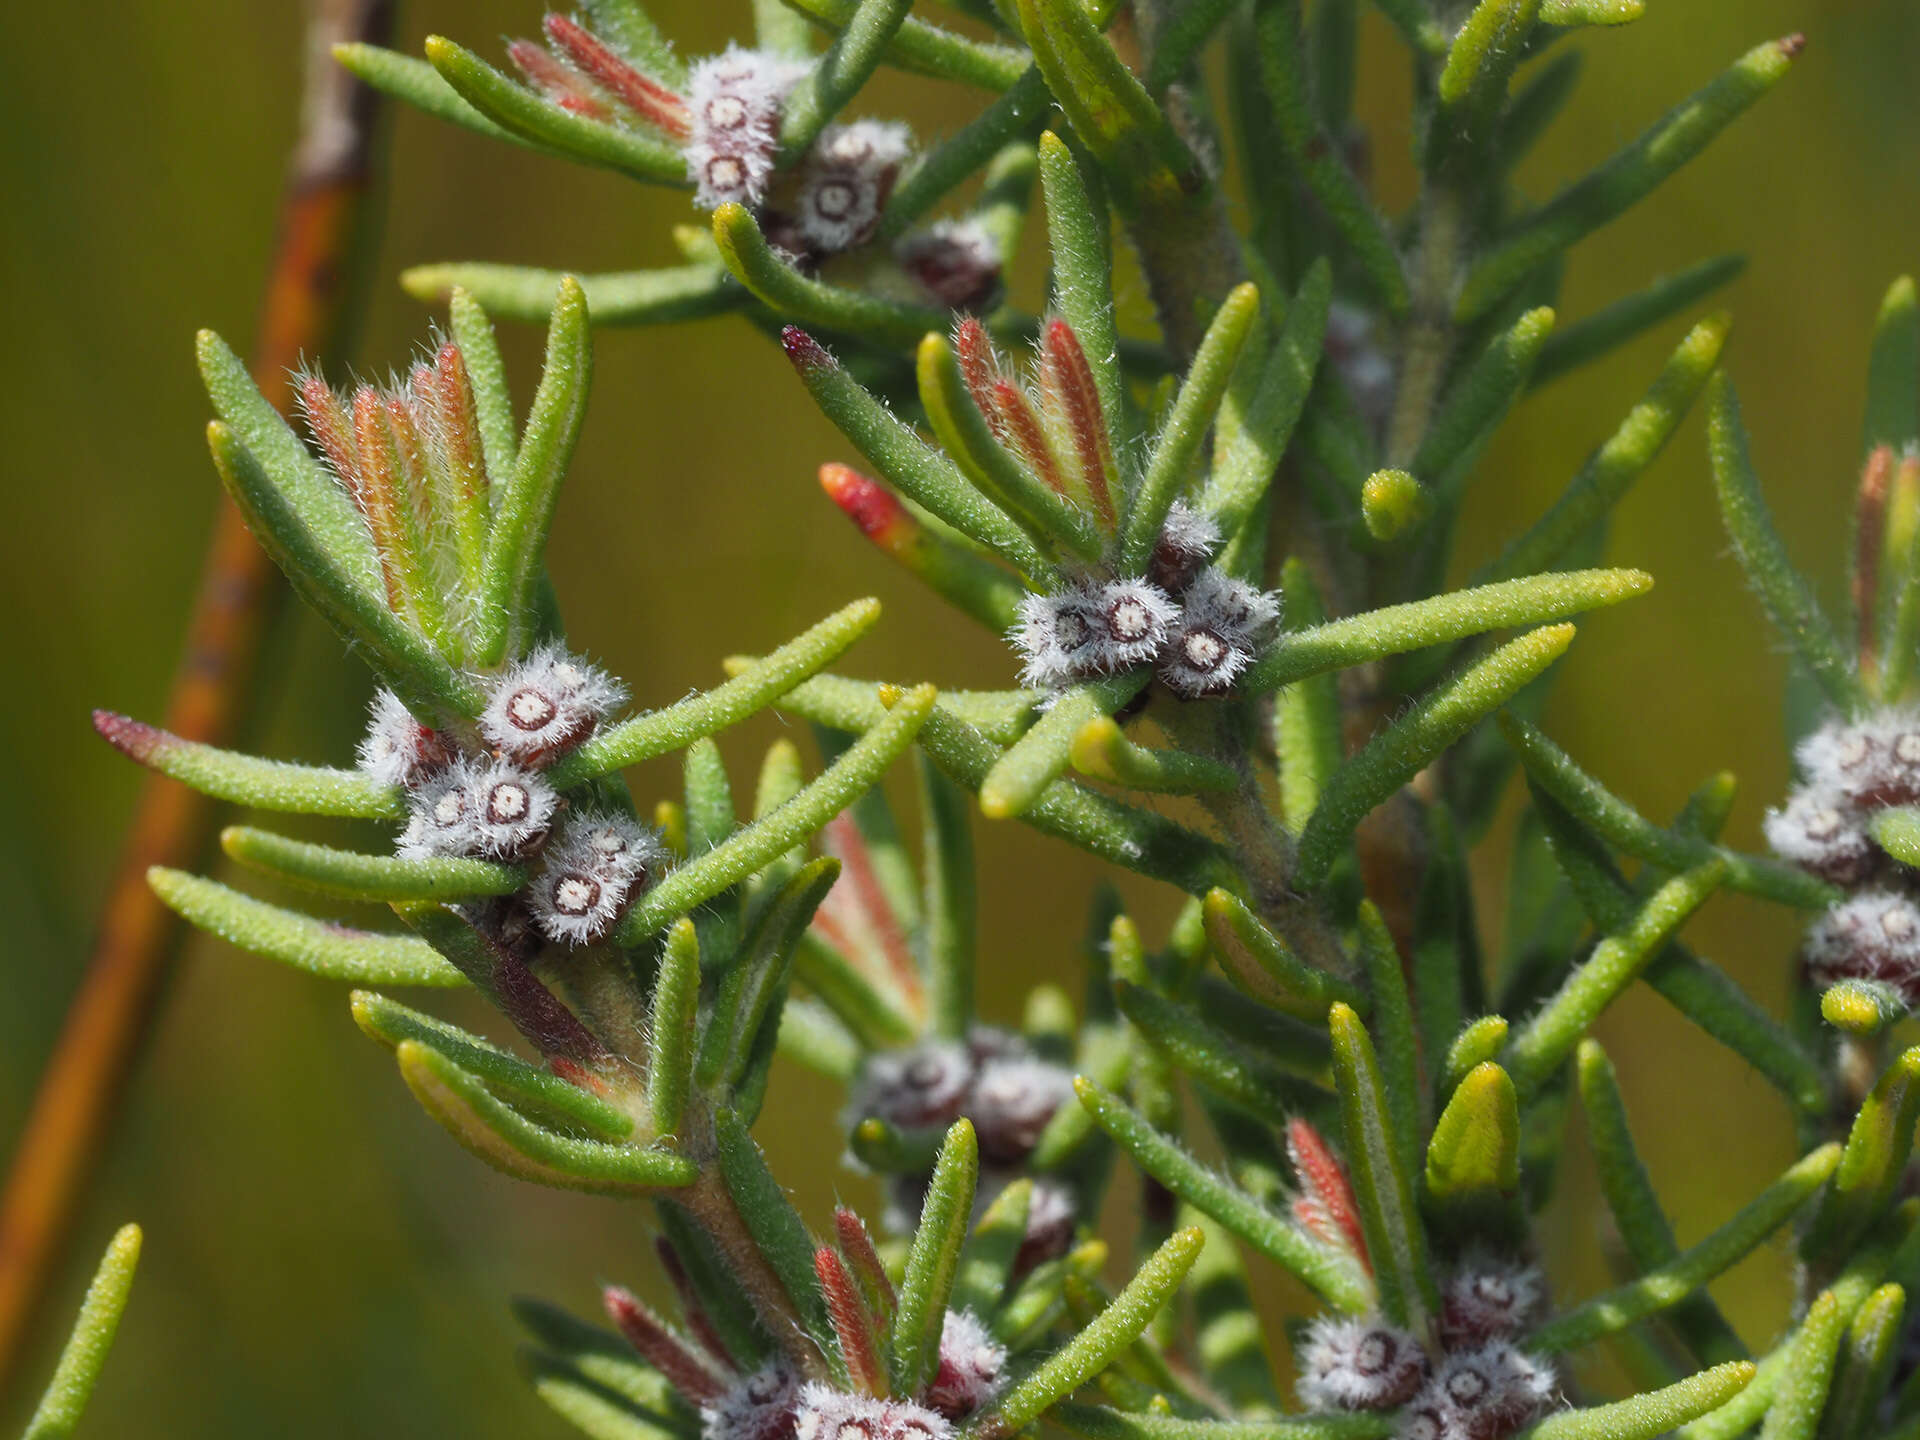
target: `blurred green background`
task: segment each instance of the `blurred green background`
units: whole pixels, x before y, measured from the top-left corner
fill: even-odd
[[[0,405],[6,460],[0,580],[23,696],[0,712],[18,823],[0,827],[0,906],[10,922],[0,1017],[0,1146],[9,1146],[77,974],[139,776],[90,734],[89,706],[159,717],[216,494],[189,344],[201,324],[248,348],[297,101],[300,6],[173,0],[168,5],[14,7],[0,52],[1,263],[9,324]],[[341,992],[197,941],[174,983],[37,1344],[0,1419],[16,1426],[101,1243],[124,1218],[149,1227],[144,1271],[90,1422],[93,1435],[563,1434],[514,1374],[506,1296],[531,1290],[585,1309],[598,1279],[647,1280],[644,1217],[632,1207],[518,1187],[473,1163],[408,1102],[386,1055],[354,1033]],[[1652,0],[1649,19],[1591,39],[1582,91],[1526,175],[1536,194],[1601,158],[1756,40],[1802,28],[1812,43],[1790,80],[1656,199],[1576,252],[1562,315],[1574,318],[1662,271],[1736,248],[1753,262],[1728,299],[1738,315],[1731,352],[1771,498],[1798,556],[1832,585],[1846,528],[1868,328],[1881,291],[1920,252],[1920,10],[1908,0]],[[591,420],[554,540],[553,567],[580,644],[607,659],[651,706],[716,680],[721,655],[766,648],[858,594],[879,594],[889,616],[847,663],[852,673],[1004,685],[1008,655],[870,552],[815,488],[816,463],[849,456],[765,341],[733,321],[602,337]],[[1591,620],[1563,670],[1549,727],[1578,757],[1656,816],[1721,766],[1745,781],[1732,839],[1749,846],[1787,771],[1778,722],[1783,663],[1729,559],[1713,513],[1697,417],[1620,510],[1610,557],[1657,573],[1652,596]],[[406,113],[393,120],[388,212],[359,363],[376,372],[405,359],[431,319],[390,281],[406,263],[474,257],[600,269],[673,262],[668,226],[692,218],[684,198],[533,158]],[[1643,993],[1606,1020],[1654,1175],[1689,1238],[1719,1220],[1788,1158],[1792,1138],[1774,1093]],[[1677,323],[1525,405],[1481,470],[1462,559],[1470,565],[1540,510],[1643,387],[1683,325]],[[980,825],[985,1005],[1006,1020],[1035,975],[1072,976],[1081,902],[1099,867],[1015,827]],[[347,755],[366,681],[319,625],[292,615],[276,634],[255,740],[271,753],[333,759]],[[808,1214],[864,1185],[830,1164],[833,1090],[789,1069],[761,1133]],[[1781,913],[1723,898],[1689,932],[1772,1006],[1781,1003],[1793,926]],[[1406,189],[1405,65],[1370,20],[1361,100],[1388,197]],[[1555,1287],[1562,1296],[1601,1283],[1594,1191],[1576,1149],[1551,1224]],[[404,44],[441,29],[496,55],[495,37],[535,28],[529,0],[404,3]],[[893,76],[875,86],[869,106],[937,132],[969,115],[977,96]],[[1722,1285],[1751,1339],[1764,1339],[1785,1313],[1780,1266],[1767,1256]],[[655,2],[686,53],[706,53],[744,26],[745,3]],[[770,718],[727,744],[736,785],[749,786]],[[508,350],[524,398],[537,352],[521,332]],[[637,777],[648,794],[674,783],[662,765]],[[1149,917],[1167,914],[1166,899],[1135,888]]]

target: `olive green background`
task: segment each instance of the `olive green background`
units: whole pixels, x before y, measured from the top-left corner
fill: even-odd
[[[215,498],[189,337],[208,324],[247,349],[297,97],[297,5],[173,0],[166,5],[13,7],[0,57],[0,264],[5,296],[0,596],[14,641],[0,727],[9,823],[0,827],[0,1146],[9,1146],[73,985],[140,777],[89,732],[91,705],[159,717]],[[558,1435],[566,1432],[518,1381],[506,1296],[534,1291],[584,1309],[598,1279],[650,1280],[640,1209],[516,1186],[468,1159],[409,1102],[385,1053],[354,1032],[342,992],[200,940],[188,946],[17,1391],[0,1403],[0,1430],[19,1423],[99,1246],[125,1218],[147,1225],[148,1254],[89,1431],[118,1436]],[[1839,571],[1869,324],[1885,283],[1920,259],[1920,14],[1905,0],[1651,0],[1651,16],[1625,32],[1592,34],[1581,95],[1526,172],[1535,194],[1601,158],[1758,39],[1802,28],[1812,43],[1789,81],[1651,203],[1582,246],[1568,273],[1569,318],[1665,270],[1735,248],[1749,253],[1731,349],[1768,490],[1793,549],[1830,587]],[[861,593],[886,601],[883,625],[845,663],[851,673],[998,686],[1012,668],[999,642],[943,612],[865,545],[816,490],[815,466],[848,455],[769,344],[736,321],[602,335],[591,418],[553,542],[552,565],[579,642],[624,673],[645,706],[716,681],[721,655],[766,648]],[[1721,766],[1743,777],[1732,838],[1747,845],[1787,773],[1778,723],[1783,662],[1725,551],[1695,418],[1620,509],[1610,557],[1657,573],[1651,596],[1593,619],[1565,663],[1549,729],[1598,773],[1656,816]],[[404,361],[432,319],[391,282],[406,263],[468,257],[605,269],[674,262],[668,226],[695,218],[682,197],[531,157],[407,113],[393,121],[387,214],[359,363],[373,373]],[[1792,1139],[1778,1098],[1648,995],[1634,994],[1602,1026],[1639,1118],[1646,1158],[1686,1237],[1701,1234],[1788,1160]],[[1684,326],[1674,323],[1583,377],[1559,382],[1522,408],[1475,482],[1463,568],[1542,508],[1642,388]],[[1011,825],[981,823],[983,1004],[1008,1020],[1035,976],[1072,977],[1082,904],[1099,867]],[[277,630],[253,739],[274,755],[346,757],[367,683],[328,632],[292,615]],[[786,1068],[760,1130],[809,1216],[866,1187],[834,1163],[833,1088]],[[1782,1001],[1794,918],[1740,899],[1721,899],[1689,933],[1772,1006]],[[1407,192],[1406,67],[1370,18],[1361,100],[1388,198]],[[1576,1143],[1548,1230],[1556,1292],[1578,1294],[1604,1279],[1591,1177]],[[486,52],[538,23],[530,2],[403,4],[404,43],[442,29]],[[1764,1341],[1785,1314],[1783,1267],[1769,1254],[1721,1285],[1749,1339]],[[872,110],[912,116],[924,134],[959,123],[978,96],[890,76],[871,92]],[[706,53],[744,25],[745,3],[655,5],[686,53]],[[764,718],[725,745],[736,785],[746,789],[775,722]],[[508,352],[522,399],[530,391],[535,337],[516,332]],[[674,783],[661,763],[635,776],[647,795]],[[1168,914],[1166,898],[1134,887],[1147,917]]]

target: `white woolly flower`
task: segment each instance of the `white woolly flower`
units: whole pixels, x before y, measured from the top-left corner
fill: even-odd
[[[831,254],[849,249],[870,238],[909,150],[910,132],[900,123],[862,120],[826,127],[815,140],[802,174],[796,201],[796,224],[799,241],[816,254]]]
[[[1874,808],[1920,801],[1920,714],[1910,708],[1881,710],[1860,721],[1832,720],[1806,736],[1796,748],[1796,758],[1811,787],[1840,794],[1857,806]]]
[[[904,1129],[948,1125],[959,1117],[976,1068],[966,1046],[950,1041],[928,1041],[908,1049],[868,1055],[849,1102],[848,1113],[853,1122],[874,1115]]]
[[[1053,595],[1026,595],[1021,604],[1021,620],[1012,638],[1026,661],[1022,676],[1022,683],[1032,688],[1055,688],[1086,674],[1093,673],[1104,635],[1104,613],[1098,592],[1089,587],[1075,587]]]
[[[522,859],[539,847],[552,825],[559,803],[557,792],[537,774],[503,759],[475,769],[469,789],[468,805],[476,852],[493,859],[510,860]]]
[[[528,902],[537,925],[548,938],[563,945],[584,946],[604,940],[626,911],[635,895],[650,882],[664,861],[666,853],[657,836],[627,816],[611,812],[583,811],[571,814],[547,847],[542,872],[529,889]]]
[[[1531,1321],[1545,1302],[1545,1280],[1538,1268],[1493,1261],[1469,1260],[1450,1276],[1442,1292],[1441,1334],[1449,1347],[1478,1345],[1496,1337],[1513,1335]]]
[[[509,667],[491,683],[486,705],[478,721],[482,736],[503,755],[524,765],[543,765],[582,742],[602,719],[626,701],[626,688],[601,669],[555,646],[543,646],[525,659]]]
[[[1179,611],[1165,591],[1145,580],[1116,580],[1101,587],[1096,596],[1100,611],[1099,628],[1087,655],[1094,673],[1116,672],[1152,661],[1164,644]]]
[[[1220,629],[1237,643],[1250,645],[1262,638],[1279,618],[1279,599],[1276,593],[1264,592],[1245,582],[1231,577],[1217,567],[1207,567],[1198,575],[1181,596],[1183,614],[1193,620]]]
[[[975,1125],[982,1158],[991,1163],[1015,1164],[1029,1155],[1059,1107],[1073,1099],[1072,1073],[1044,1059],[1030,1056],[990,1058],[979,1068],[963,1110]]]
[[[1298,1358],[1297,1394],[1308,1410],[1382,1410],[1402,1405],[1419,1391],[1427,1375],[1427,1357],[1418,1340],[1410,1333],[1376,1320],[1324,1317],[1312,1323]]]
[[[479,828],[474,815],[474,782],[477,768],[471,760],[462,759],[427,778],[409,794],[409,822],[398,843],[398,853],[405,858],[472,855],[479,851]]]
[[[421,723],[392,691],[382,688],[376,691],[370,703],[370,725],[357,751],[358,767],[372,778],[389,785],[411,788],[454,762],[458,753],[450,736]]]
[[[723,54],[701,60],[692,67],[688,81],[690,130],[684,153],[697,207],[712,210],[729,201],[754,206],[762,200],[773,169],[782,104],[805,67],[783,57],[731,46]]]
[[[1823,988],[1846,978],[1877,980],[1893,985],[1911,1000],[1920,993],[1920,910],[1907,896],[1887,891],[1869,891],[1854,896],[1824,913],[1805,936],[1804,952],[1811,979]]]
[[[1858,810],[1849,799],[1837,791],[1811,784],[1796,788],[1784,806],[1768,811],[1762,827],[1771,850],[1782,858],[1836,885],[1855,886],[1867,878],[1879,858]]]
[[[819,1382],[810,1382],[802,1388],[795,1420],[794,1440],[948,1440],[954,1431],[946,1417],[913,1402],[879,1399],[837,1391]]]
[[[1148,578],[1170,593],[1178,595],[1188,587],[1220,546],[1221,537],[1218,527],[1210,517],[1176,500],[1169,509],[1149,562]]]
[[[1475,1349],[1450,1353],[1439,1365],[1429,1383],[1416,1397],[1402,1425],[1401,1440],[1501,1440],[1533,1420],[1550,1403],[1557,1384],[1551,1367],[1502,1340]]]
[[[894,245],[894,260],[944,308],[959,310],[983,305],[1000,286],[1004,262],[998,242],[979,221],[944,219],[904,237]]]
[[[972,1312],[948,1310],[944,1315],[935,1374],[924,1397],[929,1406],[951,1420],[961,1420],[982,1408],[998,1394],[1005,1376],[1007,1353]]]
[[[737,1380],[701,1408],[702,1440],[788,1440],[792,1433],[794,1408],[798,1400],[799,1384],[791,1371],[781,1361],[774,1361],[756,1372]]]

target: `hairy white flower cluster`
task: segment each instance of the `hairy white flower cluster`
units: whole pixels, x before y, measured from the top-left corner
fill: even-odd
[[[397,854],[409,858],[456,856],[538,865],[526,889],[507,901],[493,928],[524,928],[527,918],[546,940],[577,947],[605,939],[635,896],[657,873],[666,855],[655,835],[624,814],[568,807],[541,771],[586,740],[606,716],[626,700],[625,688],[605,672],[555,646],[544,646],[488,681],[485,707],[468,737],[425,726],[390,691],[382,690],[372,699],[370,727],[358,750],[362,772],[406,791],[409,820],[397,844]]]
[[[788,58],[731,45],[724,53],[696,62],[689,76],[690,133],[683,147],[690,181],[695,185],[695,205],[709,211],[729,202],[756,207],[764,198],[774,167],[782,108],[786,96],[804,73],[804,65]]]
[[[1920,710],[1901,708],[1878,710],[1856,720],[1832,720],[1807,736],[1795,750],[1801,778],[1782,806],[1768,813],[1764,830],[1773,852],[1812,874],[1856,893],[1818,919],[1806,937],[1803,954],[1811,981],[1824,988],[1846,978],[1872,980],[1892,985],[1910,1005],[1920,1004],[1920,914],[1913,870],[1893,860],[1875,843],[1870,828],[1876,814],[1890,807],[1920,803]]]
[[[1414,1335],[1377,1318],[1322,1318],[1312,1326],[1301,1349],[1297,1391],[1304,1405],[1315,1411],[1401,1411],[1398,1440],[1503,1440],[1536,1418],[1552,1399],[1557,1384],[1550,1364],[1519,1349],[1513,1339],[1544,1302],[1544,1284],[1538,1270],[1498,1262],[1469,1260],[1452,1273],[1444,1289],[1439,1329],[1442,1353],[1431,1356]]]
[[[845,1112],[849,1130],[871,1116],[906,1130],[944,1128],[965,1115],[975,1126],[982,1166],[975,1205],[982,1208],[1016,1177],[1058,1108],[1073,1101],[1072,1072],[1035,1053],[1018,1034],[994,1027],[974,1026],[964,1041],[929,1040],[906,1049],[873,1053],[866,1058]],[[1075,1198],[1066,1185],[1040,1176],[1035,1181],[1021,1263],[1030,1264],[1060,1252],[1070,1240],[1076,1218]],[[911,1230],[924,1200],[927,1175],[894,1176],[886,1219],[890,1229]]]
[[[873,237],[883,209],[910,150],[910,133],[905,125],[895,122],[863,120],[826,127],[815,141],[799,173],[792,228],[804,254],[822,257],[851,249]]]
[[[816,1381],[803,1386],[794,1432],[795,1440],[948,1440],[954,1429],[945,1417],[909,1400],[881,1399],[838,1391]]]
[[[976,310],[986,306],[1000,287],[1004,260],[999,243],[984,225],[975,220],[940,219],[927,227],[902,237],[894,246],[894,261],[938,304],[953,310]]]
[[[1026,596],[1013,640],[1024,658],[1023,683],[1046,689],[1153,664],[1160,679],[1179,696],[1197,698],[1225,693],[1249,664],[1279,616],[1278,598],[1207,564],[1220,539],[1207,518],[1177,504],[1168,518],[1146,577],[1081,583],[1058,593]]]

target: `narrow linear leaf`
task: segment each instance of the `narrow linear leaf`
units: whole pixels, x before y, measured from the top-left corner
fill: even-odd
[[[782,159],[789,164],[801,160],[823,129],[839,115],[880,66],[887,50],[908,16],[913,0],[860,0],[843,29],[782,103],[779,139]]]
[[[561,1122],[588,1130],[591,1138],[620,1142],[633,1134],[634,1122],[630,1116],[580,1085],[536,1067],[466,1031],[370,991],[355,990],[350,997],[351,1014],[363,1033],[392,1049],[410,1041],[421,1044],[474,1075],[518,1107],[547,1112]]]
[[[425,1110],[476,1157],[509,1175],[549,1186],[600,1194],[633,1195],[692,1183],[698,1171],[692,1162],[676,1155],[567,1136],[538,1125],[495,1097],[480,1078],[419,1041],[405,1040],[395,1049],[403,1079]]]
[[[242,864],[319,893],[366,901],[457,901],[463,898],[512,894],[527,883],[526,868],[461,857],[443,856],[412,858],[355,852],[293,839],[253,827],[231,826],[222,831],[219,844],[228,856]]]
[[[1606,355],[1663,322],[1677,316],[1739,276],[1747,264],[1744,256],[1731,254],[1712,258],[1655,281],[1646,287],[1556,331],[1543,345],[1529,381],[1529,389],[1536,389]]]
[[[1068,767],[1076,738],[1082,726],[1095,719],[1111,716],[1144,689],[1150,677],[1145,671],[1133,671],[1076,685],[1061,694],[1037,722],[996,761],[978,786],[981,812],[994,819],[1014,818],[1026,812]]]
[[[979,42],[911,16],[902,24],[885,49],[886,63],[906,71],[998,92],[1009,90],[1031,67],[1031,57],[1019,48]],[[784,0],[785,4],[821,26],[835,31],[845,29],[854,20],[860,0]]]
[[[1730,377],[1716,376],[1710,397],[1709,449],[1722,518],[1741,565],[1770,617],[1834,705],[1850,714],[1861,704],[1860,681],[1830,621],[1822,611],[1809,583],[1794,569],[1763,498],[1752,463],[1737,395]]]
[[[1377,735],[1330,778],[1300,838],[1295,882],[1310,892],[1321,885],[1360,821],[1479,721],[1504,704],[1562,655],[1574,637],[1573,625],[1546,626],[1511,641],[1450,680]]]
[[[835,761],[824,773],[774,813],[738,831],[702,855],[673,870],[640,898],[615,932],[622,945],[635,945],[674,919],[728,889],[814,833],[868,789],[913,740],[931,714],[936,691],[924,685],[904,696],[893,710]]]
[[[1266,1417],[1243,1421],[1198,1419],[1163,1414],[1153,1410],[1131,1413],[1111,1407],[1064,1402],[1049,1412],[1049,1419],[1068,1432],[1095,1440],[1383,1440],[1394,1433],[1398,1425],[1392,1414],[1359,1412],[1302,1416]]]
[[[926,976],[927,1004],[935,1031],[956,1038],[964,1037],[975,1023],[974,985],[977,966],[977,889],[966,795],[921,752],[916,756],[923,818],[923,963]]]
[[[1869,1227],[1884,1214],[1893,1201],[1912,1152],[1916,1120],[1920,1120],[1920,1046],[1901,1052],[1881,1075],[1854,1118],[1834,1180],[1802,1241],[1802,1255],[1811,1262],[1837,1261],[1852,1252]]]
[[[559,153],[547,144],[495,123],[466,101],[427,61],[369,44],[347,43],[333,46],[332,54],[337,62],[376,91],[409,104],[430,115],[491,138],[549,154]]]
[[[1476,576],[1476,582],[1498,581],[1550,569],[1615,506],[1670,440],[1717,365],[1731,322],[1723,313],[1703,320],[1682,340],[1645,396],[1588,460],[1547,512]]]
[[[734,725],[766,707],[834,661],[877,622],[882,610],[878,601],[865,598],[843,608],[763,658],[746,664],[720,687],[604,729],[548,770],[547,777],[557,788],[568,789],[587,780],[681,748]]]
[[[1890,1283],[1875,1290],[1852,1317],[1840,1354],[1838,1372],[1820,1423],[1820,1434],[1840,1440],[1863,1440],[1872,1435],[1902,1351],[1906,1293],[1902,1284]]]
[[[765,1265],[771,1268],[795,1314],[815,1343],[824,1347],[838,1345],[813,1263],[814,1243],[782,1187],[768,1169],[764,1156],[737,1113],[724,1109],[713,1117],[720,1172],[726,1187]]]
[[[1558,1412],[1519,1433],[1527,1440],[1651,1440],[1726,1403],[1749,1384],[1756,1370],[1750,1362],[1736,1361],[1716,1366],[1661,1389],[1610,1404]]]
[[[1285,632],[1244,674],[1241,687],[1256,694],[1320,674],[1504,628],[1541,625],[1633,598],[1652,588],[1652,576],[1630,569],[1597,569],[1547,574],[1474,587]]]
[[[1121,1011],[1153,1047],[1196,1081],[1274,1125],[1283,1127],[1312,1093],[1312,1086],[1287,1072],[1260,1051],[1233,1038],[1188,1009],[1144,987],[1117,979],[1114,983],[1115,999]]]
[[[1455,319],[1464,323],[1485,313],[1540,264],[1630,208],[1701,151],[1714,137],[1784,76],[1804,42],[1795,36],[1755,47],[1707,87],[1688,99],[1628,146],[1538,209],[1479,259],[1467,277],[1455,307]]]
[[[1158,1312],[1170,1301],[1197,1257],[1204,1240],[1199,1229],[1189,1228],[1175,1232],[1139,1269],[1117,1297],[1089,1324],[1027,1376],[1016,1383],[994,1406],[984,1421],[969,1427],[979,1433],[1006,1433],[1021,1429],[1102,1371],[1145,1330]]]
[[[731,202],[714,211],[713,233],[729,272],[785,322],[864,338],[885,346],[912,347],[927,331],[945,328],[947,313],[925,306],[908,304],[810,278],[783,261],[770,244],[751,212]]]
[[[561,279],[552,307],[542,375],[517,452],[513,474],[495,505],[476,616],[474,650],[481,665],[491,665],[526,648],[536,629],[535,607],[545,571],[545,549],[559,493],[579,434],[591,381],[592,351],[586,298],[577,280],[567,275]]]
[[[1335,1003],[1328,1018],[1333,1044],[1333,1070],[1343,1123],[1345,1155],[1367,1242],[1367,1252],[1379,1293],[1381,1311],[1390,1322],[1422,1333],[1439,1311],[1439,1298],[1428,1266],[1425,1229],[1416,1207],[1413,1181],[1403,1159],[1417,1144],[1417,1136],[1401,1136],[1397,1127],[1396,1105],[1390,1098],[1368,1031],[1353,1008]]]
[[[1814,1440],[1825,1408],[1848,1318],[1837,1295],[1830,1290],[1821,1293],[1809,1308],[1792,1345],[1792,1359],[1775,1392],[1760,1432],[1760,1440]]]
[[[144,1237],[139,1225],[127,1224],[115,1233],[100,1261],[49,1384],[23,1434],[23,1440],[64,1440],[76,1430],[109,1352],[128,1300]]]
[[[1478,454],[1524,392],[1551,342],[1557,316],[1551,308],[1539,307],[1526,312],[1508,328],[1494,337],[1440,403],[1410,464],[1413,473],[1432,486],[1437,502],[1444,507],[1457,503]]]
[[[941,1333],[967,1233],[979,1168],[978,1146],[972,1123],[963,1117],[948,1130],[936,1160],[906,1261],[893,1330],[892,1377],[895,1394],[918,1394],[932,1379],[938,1364]]]
[[[720,267],[709,264],[691,264],[677,267],[575,277],[584,292],[592,325],[601,326],[665,324],[734,312],[744,307],[748,296]],[[401,273],[400,283],[409,295],[428,304],[446,303],[455,289],[463,289],[495,315],[522,323],[544,322],[551,315],[554,294],[567,272],[532,267],[474,262],[454,262],[411,267]]]
[[[1510,1041],[1502,1057],[1523,1100],[1531,1101],[1571,1053],[1602,1011],[1627,988],[1686,920],[1724,883],[1726,866],[1715,857],[1669,881],[1643,902],[1627,925],[1604,938],[1587,959],[1574,970],[1552,998],[1530,1018]]]
[[[1072,766],[1082,774],[1134,789],[1152,792],[1188,794],[1231,790],[1240,783],[1240,775],[1229,766],[1209,757],[1173,749],[1144,747],[1128,740],[1112,716],[1102,715],[1086,722],[1073,736],[1070,753]]]
[[[1185,1201],[1209,1215],[1246,1244],[1291,1273],[1337,1309],[1352,1314],[1366,1313],[1376,1304],[1373,1288],[1357,1267],[1342,1254],[1316,1242],[1251,1195],[1200,1164],[1174,1140],[1153,1128],[1143,1117],[1110,1092],[1081,1079],[1075,1085],[1081,1101],[1102,1128],[1132,1157],[1136,1165]]]
[[[212,880],[164,867],[150,869],[147,881],[161,901],[187,921],[237,947],[324,978],[364,986],[406,986],[457,987],[468,983],[463,975],[428,944],[411,936],[360,931],[260,901]]]
[[[1866,411],[1863,424],[1862,455],[1884,444],[1901,453],[1920,443],[1920,295],[1911,276],[1901,276],[1887,290],[1876,318],[1868,375]]]
[[[427,62],[466,104],[503,129],[533,142],[537,147],[653,183],[683,188],[689,185],[685,161],[677,147],[626,128],[588,118],[553,105],[454,42],[438,35],[426,38],[424,49]]]
[[[1596,1297],[1538,1327],[1525,1342],[1530,1350],[1551,1354],[1575,1348],[1620,1331],[1690,1295],[1761,1244],[1819,1192],[1839,1164],[1841,1148],[1837,1143],[1822,1146],[1799,1161],[1725,1224],[1671,1262],[1623,1286]]]
[[[881,696],[893,688],[884,682],[821,675],[810,678],[778,698],[776,708],[819,725],[851,734],[860,734],[876,725],[887,712]],[[970,727],[995,751],[1013,743],[1031,724],[1035,695],[1029,691],[941,691],[935,709]],[[742,673],[753,661],[746,657],[730,657],[725,663],[730,673]]]
[[[272,761],[195,742],[107,710],[95,710],[92,717],[95,730],[117,750],[145,766],[215,798],[258,809],[308,814],[368,818],[397,818],[405,814],[404,795],[395,787],[383,784],[360,772]]]
[[[726,970],[704,1031],[693,1075],[702,1092],[738,1090],[755,1054],[771,1008],[784,988],[795,945],[841,871],[839,860],[823,856],[802,867],[761,910]]]
[[[1228,890],[1215,888],[1205,893],[1203,915],[1207,935],[1224,970],[1240,987],[1281,1011],[1320,1023],[1336,1001],[1364,1011],[1370,1003],[1364,991],[1343,978],[1302,961],[1256,917],[1244,901]]]

